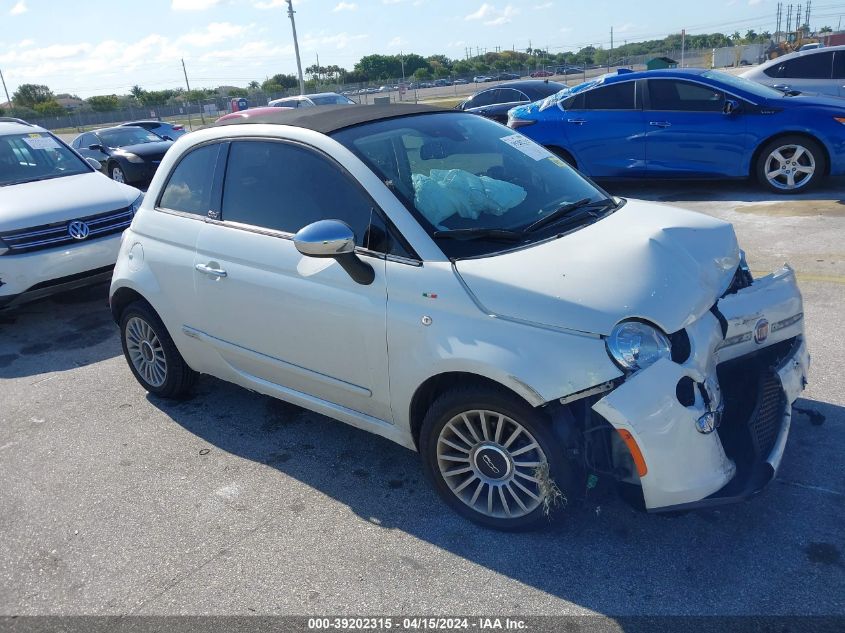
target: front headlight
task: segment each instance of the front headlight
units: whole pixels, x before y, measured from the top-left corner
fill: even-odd
[[[136,214],[142,203],[144,198],[144,194],[142,191],[131,205],[130,209],[132,212],[133,216]]]
[[[628,371],[635,371],[646,368],[662,358],[671,358],[671,347],[668,337],[657,328],[646,323],[638,321],[623,321],[615,326],[606,341],[607,350],[610,356],[619,366]]]

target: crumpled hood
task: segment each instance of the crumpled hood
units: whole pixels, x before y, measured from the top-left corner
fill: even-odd
[[[591,225],[563,237],[532,247],[496,256],[456,261],[456,270],[477,300],[491,313],[537,324],[598,334],[608,335],[616,323],[626,318],[640,318],[654,323],[668,333],[676,332],[696,320],[711,307],[729,286],[739,262],[739,249],[733,228],[729,223],[701,214],[655,203],[630,200],[618,211]]]
[[[84,217],[123,208],[132,204],[140,193],[137,189],[114,181],[100,173],[94,171],[81,174],[0,187],[0,232],[16,230]]]

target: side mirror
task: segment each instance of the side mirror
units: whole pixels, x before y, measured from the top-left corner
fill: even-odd
[[[173,141],[174,139],[167,135],[165,135],[161,138],[166,141]]]
[[[729,99],[725,101],[723,108],[723,112],[725,115],[729,115],[737,111],[740,107],[737,101]]]
[[[93,158],[89,157],[88,156],[85,160],[91,167],[98,171],[101,171],[102,167],[102,166],[101,162]]]
[[[295,247],[302,255],[319,258],[333,258],[340,264],[353,280],[362,285],[368,285],[373,282],[375,275],[373,268],[367,263],[358,258],[355,252],[355,235],[351,228],[343,222],[336,220],[320,220],[302,228],[293,237]]]
[[[98,144],[92,144],[88,146],[88,149],[92,151],[103,151],[103,149],[102,145]]]

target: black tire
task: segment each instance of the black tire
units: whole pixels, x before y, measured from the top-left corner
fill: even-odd
[[[136,379],[148,392],[163,398],[176,399],[188,394],[198,374],[188,366],[179,352],[162,321],[147,302],[138,300],[132,303],[123,310],[119,322],[122,348],[128,365]],[[128,342],[127,329],[138,325],[138,320],[146,324],[154,334],[160,344],[154,353],[152,344],[149,351],[153,355],[160,350],[164,363],[164,379],[153,382],[140,372],[132,358],[129,347],[134,344]]]
[[[774,139],[767,143],[760,149],[754,168],[756,177],[759,183],[771,191],[780,194],[795,194],[807,191],[819,184],[825,177],[827,170],[827,158],[824,150],[818,142],[808,137],[800,135],[787,135]],[[767,177],[767,173],[773,173],[779,164],[785,170],[781,176],[775,176],[773,180]],[[781,163],[771,155],[777,150],[781,150],[781,155],[786,159],[786,163]],[[788,160],[797,153],[796,146],[800,146],[804,150],[795,162]],[[789,170],[799,170],[808,168],[812,163],[813,171],[808,177],[803,171],[794,171],[790,174]],[[790,187],[788,183],[790,176],[795,180],[797,186]]]
[[[114,173],[117,168],[123,176],[123,184],[132,184],[126,176],[126,172],[122,165],[118,163],[111,163],[108,168],[108,177],[115,181]]]
[[[441,462],[448,468],[451,462],[443,462],[438,455],[438,446],[442,443],[440,436],[447,424],[462,413],[477,410],[483,410],[503,415],[521,425],[533,438],[542,450],[548,467],[548,475],[562,496],[552,499],[552,495],[544,495],[537,484],[514,477],[542,499],[548,497],[551,502],[548,509],[549,517],[563,508],[576,490],[577,470],[565,457],[561,443],[552,430],[551,422],[543,412],[533,408],[517,397],[504,391],[485,386],[467,386],[453,389],[440,395],[428,411],[423,421],[419,442],[423,471],[443,500],[460,515],[485,527],[506,531],[518,531],[530,529],[549,518],[543,503],[519,517],[493,516],[472,507],[451,488],[441,470]],[[500,514],[505,511],[495,492],[501,489],[487,483],[478,497],[480,499],[488,493],[494,497],[494,511],[497,505]],[[483,480],[476,466],[467,476],[473,475],[476,479],[464,488],[468,491],[475,489]],[[468,460],[467,466],[472,467],[474,458],[478,464],[481,453],[476,447],[467,456],[475,456]],[[491,438],[496,425],[487,417]],[[520,512],[514,499],[505,495],[516,511]],[[519,452],[515,441],[510,448]],[[522,500],[530,503],[529,497],[522,495]],[[512,472],[513,466],[508,466],[505,472]],[[464,433],[468,435],[468,429],[464,428]]]

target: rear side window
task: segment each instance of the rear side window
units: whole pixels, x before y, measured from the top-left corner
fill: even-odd
[[[830,79],[832,75],[833,52],[830,51],[806,55],[782,62],[769,68],[764,71],[769,77],[778,78],[812,79]]]
[[[201,146],[184,156],[172,172],[170,176],[159,201],[159,206],[166,209],[205,216],[209,213],[214,172],[220,144]]]
[[[834,55],[833,68],[833,75],[832,75],[834,79],[845,79],[845,49],[840,51],[836,51]]]
[[[721,112],[723,108],[724,93],[719,90],[703,85],[685,81],[667,80],[650,80],[648,84],[650,103],[650,110],[671,111]]]
[[[584,93],[584,108],[588,110],[631,110],[635,109],[635,82],[629,81],[627,82],[615,83],[588,91]]]
[[[336,219],[345,222],[354,230],[357,246],[370,247],[366,240],[374,205],[359,187],[350,180],[334,162],[303,146],[284,142],[243,141],[233,142],[230,149],[223,190],[222,215],[224,220],[293,234],[312,222],[325,219]]]

